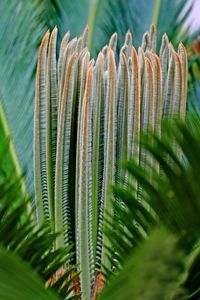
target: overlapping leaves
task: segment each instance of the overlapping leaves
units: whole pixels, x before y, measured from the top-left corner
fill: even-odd
[[[153,19],[154,1],[137,1],[133,0],[119,1],[106,0],[100,1],[91,1],[87,0],[77,1],[65,1],[61,0],[47,1],[35,1],[14,0],[10,1],[2,0],[0,10],[0,73],[1,83],[0,99],[3,103],[5,108],[5,112],[8,118],[14,138],[18,155],[23,169],[26,170],[26,176],[29,188],[33,192],[32,144],[33,130],[33,113],[34,81],[37,51],[38,45],[42,35],[47,28],[52,28],[57,24],[61,36],[68,30],[72,31],[72,36],[80,34],[84,25],[89,22],[91,34],[89,38],[90,42],[90,47],[95,54],[106,43],[113,32],[117,31],[119,34],[119,40],[122,46],[124,36],[129,28],[133,33],[136,46],[140,44],[143,32],[146,31]],[[167,31],[171,40],[180,40],[179,32],[181,32],[184,22],[187,18],[187,14],[184,14],[182,21],[178,21],[186,1],[187,0],[175,0],[166,1],[162,0],[158,11],[159,39],[160,40],[163,33]]]
[[[72,283],[77,276],[75,270],[75,265],[73,268],[70,264],[70,260],[72,256],[71,251],[71,247],[54,251],[53,249],[53,245],[58,234],[52,233],[49,226],[44,224],[40,227],[37,226],[34,220],[33,212],[30,212],[30,198],[26,195],[22,196],[21,191],[21,184],[22,178],[17,180],[7,175],[7,172],[4,168],[3,160],[6,155],[1,152],[0,159],[1,162],[0,173],[0,241],[1,247],[6,248],[8,252],[14,253],[24,261],[28,263],[31,268],[43,279],[44,283],[51,282],[51,288],[64,299],[69,297],[74,287]],[[61,273],[60,277],[55,277],[56,272],[61,268],[64,270]],[[2,255],[8,255],[8,259],[10,254],[6,254],[5,250],[2,250]],[[1,258],[3,261],[3,256]]]
[[[127,261],[136,263],[134,259],[137,255],[140,245],[148,244],[148,240],[152,230],[156,226],[164,225],[171,234],[175,234],[178,239],[179,248],[190,256],[189,260],[185,256],[185,271],[182,272],[182,283],[180,282],[180,291],[174,299],[197,299],[199,295],[199,226],[200,192],[198,179],[199,169],[200,167],[199,160],[200,138],[199,140],[200,126],[199,117],[195,114],[187,116],[186,125],[179,121],[172,122],[164,126],[165,130],[162,137],[160,137],[154,133],[145,134],[142,143],[147,152],[160,164],[160,171],[155,167],[144,162],[143,167],[139,166],[133,161],[124,162],[124,166],[129,174],[137,180],[141,188],[137,199],[135,199],[135,192],[134,187],[127,183],[114,188],[114,195],[118,201],[116,206],[116,218],[113,225],[107,233],[113,246],[110,250],[113,266],[119,268],[124,265],[128,267]],[[142,257],[139,263],[141,270],[143,267]],[[154,250],[157,254],[159,247],[157,243]],[[125,270],[119,273],[119,278],[125,274]],[[154,271],[152,268],[152,276],[154,276]],[[149,283],[147,279],[145,286]],[[148,279],[151,281],[151,274]],[[129,287],[131,293],[131,284]],[[182,292],[185,293],[184,298]]]

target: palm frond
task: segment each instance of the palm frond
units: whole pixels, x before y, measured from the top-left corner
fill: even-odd
[[[135,250],[131,252],[122,271],[119,272],[111,281],[102,293],[100,299],[104,300],[109,299],[121,300],[130,299],[146,299],[150,300],[157,299],[172,299],[178,291],[178,286],[180,282],[180,276],[184,269],[184,253],[179,249],[177,239],[162,229],[155,229],[150,235],[148,240],[142,242]]]
[[[13,140],[6,116],[4,111],[2,103],[0,103],[0,141],[1,139],[0,148],[0,153],[3,153],[3,155],[0,162],[1,166],[6,172],[7,175],[11,176],[16,179],[22,175],[22,172],[16,152],[15,146],[13,142]],[[22,184],[22,190],[21,188],[22,195],[27,192],[25,182],[25,180]]]
[[[143,142],[144,146],[148,151],[160,165],[163,175],[161,176],[154,170],[152,184],[144,173],[144,172],[133,166],[133,164],[127,165],[128,170],[137,177],[145,191],[144,196],[147,201],[149,196],[151,199],[150,204],[162,221],[167,223],[170,227],[172,231],[177,232],[183,237],[185,244],[195,243],[198,240],[199,236],[198,230],[199,224],[198,212],[200,207],[199,198],[199,185],[195,179],[199,171],[198,154],[198,150],[200,146],[198,137],[200,128],[199,119],[197,115],[187,117],[186,125],[180,122],[167,126],[161,139],[153,133],[150,138],[154,142],[149,143],[149,136]]]
[[[198,299],[198,298],[200,294],[200,285],[199,287],[200,277],[199,267],[200,265],[200,257],[199,246],[197,242],[197,246],[195,246],[193,251],[191,253],[189,259],[188,269],[187,272],[186,277],[182,284],[181,285],[182,289],[185,289],[187,292],[186,300],[187,299],[191,299],[193,300]]]
[[[44,283],[39,277],[36,272],[33,271],[28,264],[21,259],[15,254],[7,250],[0,246],[0,295],[1,299],[10,300],[19,300],[17,299],[26,300],[28,299],[33,300],[37,299],[50,300],[54,300],[59,299],[52,292],[44,287]]]
[[[115,215],[114,219],[111,224],[108,218],[106,221],[107,225],[105,229],[105,233],[108,237],[110,241],[111,247],[107,249],[112,262],[112,269],[116,271],[122,267],[127,258],[131,253],[133,249],[137,247],[140,243],[148,237],[149,233],[152,229],[157,223],[157,218],[155,213],[152,209],[148,204],[148,203],[142,200],[138,201],[134,187],[135,186],[129,185],[120,186],[122,185],[117,185],[113,187],[113,210],[115,211]],[[107,276],[110,275],[107,269],[106,272],[108,272]]]
[[[76,266],[71,267],[72,250],[72,246],[65,249],[61,248],[55,251],[52,249],[58,235],[57,233],[52,233],[49,225],[45,224],[38,227],[34,220],[33,212],[29,212],[28,207],[30,200],[29,196],[21,193],[21,186],[22,178],[16,179],[7,174],[7,169],[3,168],[4,164],[1,164],[0,173],[0,236],[0,244],[10,252],[14,253],[31,266],[35,271],[45,282],[50,284],[57,271],[63,269],[62,275],[58,278],[56,276],[54,285],[51,288],[55,290],[58,294],[62,294],[65,297],[70,297],[73,285],[73,281],[78,275],[76,273]],[[0,156],[2,162],[3,153],[1,153]],[[73,276],[73,280],[69,278]]]

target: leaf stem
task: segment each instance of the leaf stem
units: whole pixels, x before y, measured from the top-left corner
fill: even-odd
[[[8,121],[2,104],[0,100],[0,120],[5,138],[9,138],[9,152],[10,158],[14,167],[16,174],[17,177],[21,177],[23,173],[19,162],[12,136],[11,131],[9,127]],[[25,181],[23,178],[21,185],[22,194],[25,195],[27,195],[27,188],[25,182]]]
[[[160,10],[161,4],[161,0],[155,0],[154,5],[153,15],[152,19],[152,23],[156,26],[158,25],[158,22]]]

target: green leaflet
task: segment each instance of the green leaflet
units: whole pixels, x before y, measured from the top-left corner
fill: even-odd
[[[41,45],[38,62],[36,85],[35,118],[35,189],[38,205],[37,209],[40,222],[45,218],[51,223],[53,230],[63,232],[56,240],[56,248],[74,244],[76,253],[72,260],[78,263],[80,274],[80,283],[83,299],[89,299],[93,295],[95,284],[95,273],[112,267],[108,249],[112,246],[110,241],[104,234],[104,222],[106,217],[112,225],[112,221],[117,215],[111,199],[111,187],[121,176],[125,183],[130,182],[134,188],[136,200],[140,188],[137,181],[127,172],[122,172],[120,168],[120,161],[134,156],[138,165],[142,164],[145,169],[145,164],[155,167],[159,174],[159,166],[148,152],[142,148],[140,137],[143,130],[151,130],[161,135],[162,131],[161,122],[163,116],[179,116],[183,119],[185,114],[187,87],[187,56],[184,46],[180,44],[177,53],[164,35],[159,57],[155,52],[157,35],[155,26],[151,26],[150,31],[144,34],[142,47],[137,50],[132,46],[133,40],[130,30],[126,35],[124,45],[121,49],[119,61],[116,57],[117,41],[117,34],[113,34],[108,45],[104,46],[96,60],[90,58],[90,54],[87,49],[88,29],[87,26],[82,35],[69,41],[69,32],[65,35],[61,43],[58,61],[56,63],[56,42],[57,28],[50,34],[46,33]]]
[[[0,250],[0,261],[1,265],[0,274],[0,295],[1,299],[8,300],[15,300],[19,299],[24,300],[28,299],[33,300],[37,299],[46,300],[58,300],[58,297],[54,293],[47,289],[45,289],[43,282],[39,276],[33,271],[27,263],[23,261],[15,254],[1,247]]]
[[[162,229],[155,229],[149,236],[149,238],[142,242],[136,249],[132,250],[127,259],[127,262],[124,267],[111,281],[103,291],[100,297],[101,300],[119,300],[136,299],[134,300],[147,299],[151,300],[158,299],[171,299],[175,298],[182,273],[184,269],[184,259],[186,256],[183,250],[178,247],[178,239],[173,235],[168,233],[165,229],[161,228]]]

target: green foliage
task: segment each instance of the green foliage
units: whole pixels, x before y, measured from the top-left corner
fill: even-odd
[[[147,177],[147,173],[135,168],[133,164],[127,165],[127,169],[139,180],[141,185],[144,190],[144,197],[150,204],[162,221],[174,232],[178,233],[181,237],[186,246],[195,243],[199,237],[199,222],[198,213],[200,208],[199,197],[199,186],[196,177],[199,171],[198,157],[199,145],[199,136],[200,124],[198,116],[194,115],[186,120],[186,125],[180,122],[166,126],[166,131],[161,140],[155,135],[150,135],[151,145],[149,142],[149,135],[143,143],[148,152],[153,156],[160,165],[163,174],[162,176],[154,170],[151,184]]]
[[[0,153],[3,153],[3,157],[0,162],[1,166],[2,169],[6,171],[6,175],[8,176],[12,176],[13,180],[17,180],[18,177],[22,176],[22,172],[18,158],[16,154],[15,145],[14,145],[7,119],[6,118],[4,110],[2,105],[0,102],[0,142],[1,140],[0,147]],[[24,195],[27,191],[25,183],[25,182],[22,178],[21,189],[21,195]],[[1,173],[0,180],[4,180],[4,175],[3,177]]]
[[[16,179],[7,174],[7,165],[3,163],[6,157],[4,148],[4,152],[1,151],[0,156],[1,165],[0,170],[0,245],[12,254],[7,254],[2,250],[1,262],[4,260],[4,255],[15,255],[19,257],[24,261],[28,263],[31,268],[35,270],[39,277],[43,279],[45,283],[53,281],[51,287],[56,293],[64,298],[68,298],[71,294],[73,287],[72,282],[77,277],[75,266],[71,267],[71,257],[72,259],[71,247],[65,248],[66,249],[53,250],[53,246],[58,235],[57,233],[52,233],[48,225],[42,224],[39,228],[34,219],[33,212],[30,212],[30,200],[25,192],[22,196],[21,189],[23,178]],[[65,268],[61,275],[53,280],[56,273],[60,268]],[[0,267],[3,267],[2,263]]]
[[[155,226],[165,226],[170,234],[176,235],[179,247],[185,253],[189,253],[190,259],[185,256],[185,271],[182,272],[182,279],[180,283],[180,292],[176,294],[175,299],[198,299],[199,295],[199,218],[199,212],[200,206],[199,197],[200,193],[198,180],[199,168],[199,159],[200,141],[199,137],[200,129],[200,120],[197,114],[187,115],[185,124],[179,120],[164,124],[162,138],[155,133],[149,132],[143,136],[142,143],[144,148],[148,153],[160,166],[160,171],[156,167],[156,163],[151,165],[144,161],[139,167],[137,162],[131,161],[124,162],[124,166],[129,175],[135,178],[140,186],[138,198],[135,198],[135,188],[128,183],[114,187],[115,202],[116,212],[115,220],[111,227],[109,223],[106,234],[111,241],[110,255],[115,269],[122,269],[116,279],[112,279],[113,275],[107,274],[111,278],[111,282],[115,280],[123,274],[125,266],[131,262],[131,255],[134,255],[144,243],[148,243],[152,231]],[[143,258],[139,260],[136,261],[143,271]],[[159,249],[159,243],[154,246]],[[155,250],[155,253],[159,253],[159,250]],[[148,280],[145,280],[145,284],[148,284]],[[170,257],[175,257],[175,253]],[[154,273],[156,268],[152,268]],[[184,291],[184,297],[181,291]],[[115,290],[114,283],[113,290]]]
[[[2,0],[0,11],[0,73],[1,85],[0,98],[3,102],[22,166],[26,173],[26,177],[29,188],[33,192],[32,147],[34,80],[37,48],[43,34],[48,29],[58,25],[59,32],[57,37],[57,29],[45,36],[40,52],[40,64],[37,75],[36,93],[37,105],[36,109],[34,158],[35,162],[36,203],[38,204],[37,216],[41,225],[46,218],[54,231],[64,231],[60,236],[54,235],[48,245],[55,246],[54,239],[58,248],[67,244],[66,259],[71,258],[70,245],[74,243],[76,247],[76,260],[83,271],[80,276],[83,293],[89,297],[94,286],[95,270],[102,269],[102,265],[110,269],[110,262],[107,256],[111,241],[102,233],[104,213],[109,210],[110,223],[121,208],[118,202],[113,209],[110,197],[110,183],[118,182],[120,176],[124,176],[134,189],[134,205],[141,187],[137,180],[131,176],[127,170],[123,173],[117,165],[118,161],[129,158],[133,155],[136,159],[136,165],[153,165],[159,171],[159,164],[155,163],[148,151],[140,148],[140,132],[142,128],[154,128],[157,133],[161,134],[161,117],[166,116],[179,115],[184,119],[186,102],[187,84],[187,59],[184,47],[180,44],[177,53],[168,42],[168,37],[161,35],[166,31],[175,46],[189,34],[182,28],[190,12],[190,8],[181,16],[186,0],[151,1],[75,0],[32,1],[18,0],[9,1]],[[155,213],[149,213],[147,205],[141,202],[137,218],[141,225],[140,231],[136,231],[136,225],[132,224],[133,233],[124,232],[127,236],[118,258],[121,264],[120,256],[126,248],[129,254],[129,246],[137,245],[148,233],[151,226],[156,221]],[[69,28],[73,36],[79,35],[83,27],[88,22],[90,27],[89,36],[87,29],[81,37],[68,43],[69,33],[62,41],[57,63],[56,40],[61,41],[61,37]],[[128,32],[124,41],[125,34],[129,28],[133,34],[135,46],[139,45],[143,34],[147,29],[152,21],[160,27],[157,34],[154,27],[144,35],[142,45],[138,52],[132,47],[132,35]],[[86,46],[86,39],[93,57],[108,40],[113,33],[108,46],[104,47],[96,61],[92,60]],[[155,54],[156,48],[156,34],[161,45],[159,57]],[[45,226],[39,234],[42,238],[51,232]],[[16,153],[10,147],[8,152],[16,158]],[[23,222],[29,223],[30,219],[22,215]],[[130,218],[136,217],[130,208]],[[117,230],[122,231],[121,224]],[[118,32],[118,44],[117,37],[114,31]],[[32,257],[31,261],[36,262]]]
[[[178,246],[177,239],[166,231],[162,229],[157,229],[152,232],[147,240],[142,242],[129,256],[122,271],[116,276],[110,282],[102,293],[100,299],[105,300],[125,300],[132,299],[137,300],[146,299],[150,300],[159,299],[171,299],[179,290],[178,285],[180,282],[180,276],[184,269],[184,260],[185,256]]]
[[[139,202],[135,194],[134,188],[129,185],[123,187],[118,185],[113,187],[114,196],[113,194],[113,208],[115,212],[114,220],[110,221],[106,220],[107,225],[105,229],[105,234],[107,234],[112,246],[109,250],[109,255],[111,259],[112,263],[112,269],[116,271],[118,269],[122,267],[126,261],[128,256],[132,253],[132,249],[136,248],[140,243],[148,237],[149,233],[157,224],[157,218],[151,207],[150,207],[147,202],[144,202],[141,198]],[[107,270],[107,276],[113,275]]]
[[[1,247],[0,250],[0,295],[1,299],[8,300],[28,300],[26,299],[33,300],[54,300],[59,299],[49,290],[44,288],[44,284],[37,274],[30,267],[27,263],[23,261],[15,254]]]

